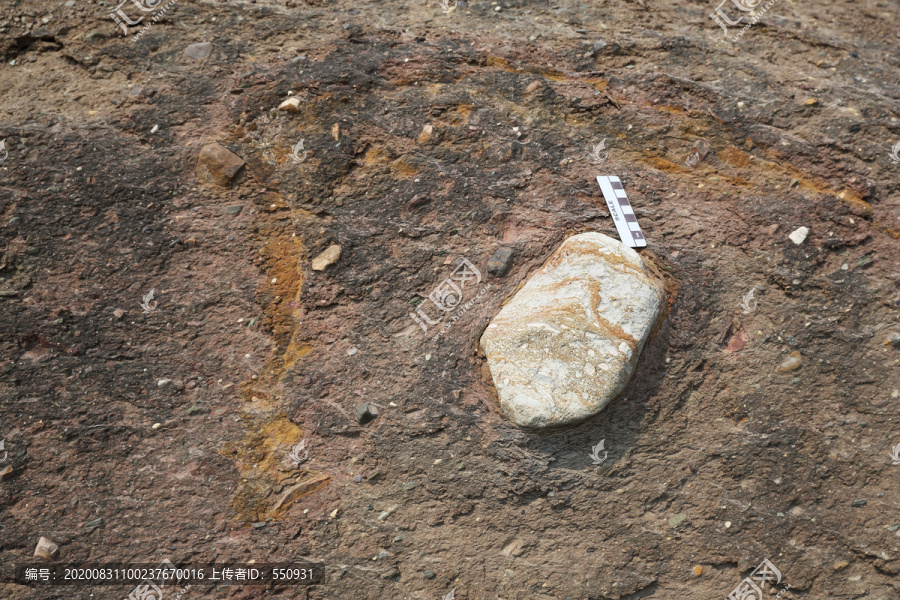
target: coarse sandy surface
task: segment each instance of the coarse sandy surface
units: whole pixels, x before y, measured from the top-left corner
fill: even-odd
[[[13,567],[29,563],[42,535],[59,546],[54,563],[314,562],[325,573],[317,585],[198,585],[166,590],[164,598],[359,600],[608,600],[725,598],[766,558],[782,575],[764,588],[764,598],[900,600],[900,457],[900,341],[900,204],[900,158],[890,152],[900,141],[900,5],[895,1],[774,2],[749,29],[719,27],[711,16],[718,0],[460,2],[450,13],[438,2],[160,1],[144,13],[130,0],[121,11],[142,21],[125,36],[110,17],[115,2],[18,0],[0,6],[0,266],[0,554],[0,599],[123,600],[134,586],[54,586],[14,582]],[[617,237],[595,176],[620,176],[649,244],[640,252],[671,279],[670,314],[643,352],[628,388],[600,414],[563,430],[536,432],[517,428],[499,414],[477,339],[501,305],[569,235],[594,230]],[[464,257],[484,276],[463,288],[465,309],[425,332],[409,315],[450,275]],[[246,163],[228,185],[212,183],[197,168],[201,149],[215,141]],[[507,275],[489,275],[487,263],[501,246],[515,250]],[[379,418],[360,426],[355,413],[367,401],[376,404]],[[341,255],[321,271],[312,260],[335,244]],[[291,464],[288,453],[304,439],[307,461]],[[590,450],[603,440],[608,459],[596,466]],[[788,239],[801,226],[810,230],[800,245]],[[724,14],[755,19],[729,3]],[[277,110],[291,96],[295,110]]]

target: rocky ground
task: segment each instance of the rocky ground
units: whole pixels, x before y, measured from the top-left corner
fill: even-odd
[[[900,467],[890,456],[900,438],[900,325],[900,167],[890,156],[900,137],[897,2],[775,2],[751,28],[722,30],[710,16],[716,0],[606,2],[461,2],[448,14],[438,2],[190,1],[159,3],[126,37],[109,16],[113,2],[19,0],[0,5],[0,134],[8,154],[0,165],[0,510],[0,598],[125,598],[129,587],[48,587],[13,583],[12,565],[30,563],[40,536],[53,541],[56,562],[320,561],[327,573],[321,585],[288,587],[192,586],[181,598],[428,599],[607,600],[724,598],[766,558],[783,574],[766,597],[900,600]],[[477,339],[505,299],[571,234],[595,230],[617,237],[594,176],[619,175],[650,245],[640,253],[661,267],[672,281],[670,315],[643,353],[630,386],[599,415],[565,430],[533,432],[516,428],[498,414]],[[422,328],[409,316],[465,258],[483,275],[463,289],[466,306],[449,328]],[[492,276],[487,265],[499,247],[513,249],[509,272]],[[373,402],[379,418],[360,426],[355,412]],[[309,458],[298,466],[287,455],[303,439]],[[588,454],[603,439],[609,458],[596,466]],[[803,226],[809,233],[799,245],[788,236]],[[604,140],[596,165],[589,151]]]

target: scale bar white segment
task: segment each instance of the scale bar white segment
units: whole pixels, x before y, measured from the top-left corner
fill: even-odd
[[[608,208],[622,242],[632,248],[646,247],[647,243],[637,222],[635,214],[619,178],[615,176],[597,176],[597,181],[600,186]]]

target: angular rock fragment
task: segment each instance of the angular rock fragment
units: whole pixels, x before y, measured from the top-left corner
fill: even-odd
[[[50,560],[56,556],[59,547],[55,542],[45,537],[40,537],[33,556],[43,560]]]
[[[312,270],[321,271],[337,261],[340,257],[342,249],[340,245],[333,244],[311,261]]]
[[[505,306],[485,330],[481,342],[498,395],[502,412],[517,425],[535,428],[557,426],[580,421],[602,410],[627,385],[643,346],[662,315],[665,304],[664,283],[648,273],[640,256],[622,243],[600,233],[584,233],[569,238],[528,281]]]
[[[433,126],[427,123],[423,128],[417,139],[418,143],[423,144],[428,143],[432,139],[434,130]]]
[[[500,277],[505,276],[512,264],[512,259],[514,252],[512,248],[500,247],[494,254],[488,263],[488,271],[492,276]]]
[[[789,238],[794,244],[799,245],[803,243],[806,239],[809,233],[809,228],[805,227],[800,227],[789,234]]]
[[[295,97],[291,97],[282,102],[278,107],[279,110],[287,111],[292,112],[298,112],[300,109],[300,100]]]
[[[235,176],[245,164],[243,160],[223,146],[217,143],[212,143],[203,147],[198,158],[197,173],[198,177],[211,183],[225,187],[229,186]]]
[[[201,60],[206,58],[211,54],[213,47],[210,42],[203,42],[199,43],[195,43],[190,45],[185,48],[184,53],[190,58],[197,60]]]
[[[702,161],[703,161],[708,154],[710,148],[708,143],[704,140],[698,140],[692,147],[686,160],[686,165],[691,168],[695,167]]]
[[[357,408],[356,415],[357,422],[361,425],[365,425],[375,420],[378,416],[379,412],[376,406],[368,402],[361,405]]]

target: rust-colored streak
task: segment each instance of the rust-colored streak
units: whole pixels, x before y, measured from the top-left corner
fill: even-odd
[[[265,277],[257,291],[257,300],[264,310],[264,322],[273,334],[275,347],[257,377],[243,382],[240,387],[241,405],[239,410],[246,432],[242,441],[225,445],[221,452],[235,463],[241,478],[231,504],[237,519],[249,522],[283,517],[296,500],[325,486],[332,479],[328,474],[299,468],[289,460],[289,453],[304,437],[303,430],[288,418],[280,384],[285,374],[301,359],[314,351],[313,343],[303,340],[297,318],[300,294],[304,282],[301,262],[305,256],[303,246],[292,232],[292,220],[284,218],[284,211],[289,205],[280,194],[265,195],[265,209],[259,212],[255,223],[257,234],[256,242]],[[309,214],[302,211],[291,211],[293,219],[312,218]],[[366,158],[372,161],[383,160],[377,152],[370,152]]]

